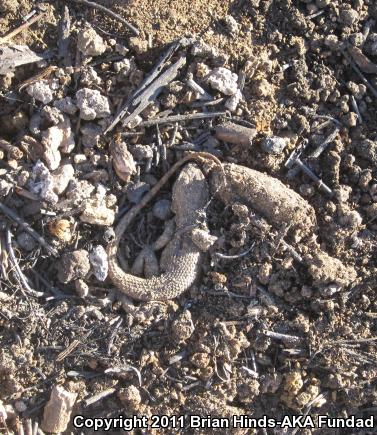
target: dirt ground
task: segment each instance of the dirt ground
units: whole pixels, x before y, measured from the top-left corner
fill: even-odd
[[[14,74],[0,75],[0,202],[30,225],[57,253],[56,258],[30,236],[24,226],[1,210],[0,349],[0,434],[21,434],[37,423],[47,433],[44,414],[52,389],[58,385],[75,395],[72,416],[101,417],[169,415],[186,416],[182,427],[135,429],[132,433],[194,433],[187,416],[194,415],[231,418],[235,415],[278,418],[299,415],[366,418],[377,413],[377,115],[377,3],[373,0],[131,0],[98,2],[120,15],[141,31],[138,38],[120,21],[77,1],[36,3],[25,0],[0,0],[0,36],[22,25],[22,18],[37,6],[45,10],[43,18],[0,46],[11,44],[26,45],[37,53],[47,53],[44,62],[16,67]],[[316,215],[312,229],[298,209],[286,226],[278,216],[267,217],[250,203],[242,203],[232,191],[227,205],[214,195],[207,208],[209,232],[218,240],[204,255],[195,285],[176,299],[163,302],[135,302],[131,310],[125,296],[118,293],[109,279],[100,280],[89,265],[88,252],[110,242],[112,225],[82,218],[82,203],[105,191],[100,200],[118,218],[164,175],[165,166],[146,155],[159,149],[159,137],[167,147],[167,163],[171,165],[188,149],[212,152],[223,162],[237,163],[275,177],[306,200]],[[90,147],[84,127],[103,130],[173,41],[184,37],[200,41],[199,55],[186,49],[187,63],[176,79],[142,115],[144,121],[161,115],[223,110],[227,96],[207,85],[206,72],[222,66],[243,78],[242,99],[230,115],[235,122],[257,131],[252,143],[245,145],[218,140],[214,131],[223,118],[197,120],[159,127],[117,126],[107,135],[93,134]],[[62,122],[57,114],[44,108],[55,108],[55,100],[76,95],[83,87],[98,90],[110,100],[109,112],[100,119],[80,118],[75,110],[67,116],[74,146],[61,152],[58,165],[49,167],[53,175],[64,165],[73,165],[70,187],[54,201],[35,187],[40,180],[35,167],[41,159],[47,166],[44,132]],[[121,242],[122,254],[130,263],[163,232],[164,224],[153,207],[158,200],[171,200],[172,180],[134,221]],[[297,434],[372,433],[377,429],[287,428],[223,429],[219,433],[255,434]],[[81,32],[90,26],[106,42],[106,51],[85,61],[77,48]],[[46,104],[31,94],[29,80],[50,65],[57,67],[46,78],[54,96]],[[303,140],[309,141],[300,158],[331,191],[331,195],[302,171],[286,168],[286,160]],[[223,99],[216,105],[198,106],[186,82],[189,73],[216,99]],[[64,5],[68,7],[71,21],[70,44],[64,58],[57,56]],[[111,149],[122,139],[128,147],[126,175],[120,178]],[[17,261],[30,287],[44,294],[39,297],[29,296],[9,256],[8,235],[12,234]],[[131,73],[123,80],[114,63],[130,59]],[[267,138],[280,138],[284,144],[279,151],[271,151]],[[71,419],[65,433],[95,433],[92,429],[74,429]],[[1,144],[1,139],[22,151],[20,155]],[[212,429],[202,428],[195,433],[212,433]],[[101,430],[97,433],[130,433]],[[74,264],[71,253],[81,257]]]

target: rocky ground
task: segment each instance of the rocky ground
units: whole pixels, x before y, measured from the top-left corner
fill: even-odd
[[[101,1],[107,12],[77,1],[36,3],[28,0],[0,0],[0,227],[1,231],[0,346],[0,434],[81,433],[72,426],[71,416],[106,417],[141,415],[283,416],[288,415],[369,416],[376,413],[377,352],[376,241],[377,221],[377,3],[372,0],[211,0]],[[269,216],[232,196],[226,205],[214,194],[208,206],[208,227],[214,242],[205,255],[197,283],[178,298],[167,302],[135,302],[133,308],[109,281],[106,249],[118,219],[144,196],[186,151],[208,151],[224,162],[236,163],[275,177],[301,196],[316,212],[313,220],[298,208],[290,223],[277,214]],[[172,179],[131,225],[121,244],[121,259],[137,268],[139,253],[154,243],[170,223]],[[138,112],[137,97],[159,61],[166,76],[161,87]],[[255,430],[229,429],[226,433],[333,434],[335,429],[278,429]],[[128,114],[115,124],[115,115],[130,101]],[[231,123],[245,128],[225,135],[222,127]],[[306,174],[290,156],[299,149]],[[300,235],[292,229],[298,222],[305,228]],[[192,433],[188,425],[175,432]],[[108,9],[119,15],[114,18],[107,14]]]

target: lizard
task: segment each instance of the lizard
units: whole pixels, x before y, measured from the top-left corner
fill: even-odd
[[[146,279],[128,274],[121,269],[116,258],[119,242],[124,232],[132,220],[140,211],[156,194],[178,169],[191,160],[204,164],[211,162],[217,163],[210,177],[211,190],[224,204],[230,204],[236,200],[243,203],[259,212],[270,221],[278,225],[290,224],[300,238],[313,232],[316,223],[315,212],[308,202],[277,179],[253,169],[231,163],[222,163],[210,153],[197,152],[189,154],[177,162],[143,198],[140,203],[131,208],[121,220],[115,230],[115,238],[108,246],[109,266],[109,275],[111,280],[120,291],[134,299],[147,301],[172,299],[178,296],[191,286],[196,278],[201,252],[189,237],[183,237],[182,233],[188,228],[197,226],[198,214],[205,206],[208,187],[204,176],[199,169],[183,170],[174,186],[173,203],[175,207],[177,230],[172,240],[166,248],[161,258],[167,266],[165,273]]]
[[[200,263],[201,253],[200,249],[184,234],[187,229],[197,226],[198,215],[208,203],[208,186],[204,176],[199,168],[191,167],[188,171],[183,170],[174,186],[173,197],[173,210],[176,214],[176,223],[177,229],[172,240],[166,248],[162,260],[166,264],[165,272],[159,275],[148,278],[142,278],[126,273],[120,266],[117,259],[117,253],[121,237],[132,221],[138,214],[155,196],[177,170],[190,161],[195,161],[203,165],[214,164],[220,168],[222,167],[221,161],[209,153],[200,152],[196,153],[189,153],[173,165],[142,199],[139,203],[133,206],[121,219],[115,229],[115,238],[108,244],[107,251],[109,262],[109,278],[119,291],[134,299],[145,301],[173,299],[181,294],[191,286],[196,279],[198,267]]]

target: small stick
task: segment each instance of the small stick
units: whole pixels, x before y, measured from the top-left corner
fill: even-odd
[[[176,134],[177,136],[179,126],[178,123],[175,123],[174,128],[173,134],[170,141],[169,142],[169,148],[173,146],[176,138]]]
[[[163,142],[161,136],[159,125],[156,125],[157,141],[158,148],[162,163],[162,166],[165,172],[166,171],[170,168],[169,167],[167,160],[167,150],[166,146]]]
[[[30,227],[30,225],[25,222],[12,210],[0,201],[0,210],[7,216],[12,219],[18,224],[34,238],[41,245],[52,255],[56,257],[59,257],[58,251],[46,242],[44,238],[37,233],[34,229]]]
[[[320,156],[330,143],[334,141],[339,132],[339,127],[335,127],[334,131],[326,138],[325,139],[313,152],[309,154],[309,157],[312,158],[317,158]]]
[[[253,296],[242,295],[229,291],[230,290],[227,290],[223,291],[206,291],[205,293],[206,295],[215,296],[224,296],[237,298],[246,299],[252,299],[255,297]]]
[[[74,351],[81,343],[79,340],[74,340],[65,350],[58,354],[57,359],[56,357],[56,362],[60,362],[62,361]]]
[[[109,357],[111,354],[111,348],[112,346],[119,329],[123,321],[122,317],[116,324],[110,336],[109,342],[107,348],[107,353]]]
[[[106,134],[112,130],[130,111],[130,107],[135,105],[140,104],[140,95],[145,93],[145,91],[149,85],[153,83],[161,73],[171,58],[181,45],[181,41],[179,40],[172,43],[169,47],[167,51],[163,54],[147,77],[143,81],[139,87],[126,101],[113,120],[112,124],[105,130],[104,134]]]
[[[239,73],[238,86],[240,91],[242,92],[244,89],[246,81],[246,75],[244,71],[240,71]]]
[[[12,262],[18,276],[24,288],[23,294],[27,293],[29,296],[38,297],[44,296],[44,292],[39,292],[31,288],[27,281],[27,280],[20,268],[13,250],[12,243],[12,236],[9,228],[7,228],[6,231],[6,243],[7,249],[11,262]]]
[[[50,65],[34,76],[26,80],[17,86],[17,90],[20,92],[22,90],[26,87],[43,79],[45,79],[53,73],[51,72],[53,72],[59,68],[56,67],[58,66]]]
[[[358,120],[361,125],[363,122],[363,120],[357,104],[355,97],[352,94],[351,96],[351,102],[352,106],[358,117]]]
[[[343,126],[342,125],[337,119],[332,117],[328,115],[323,115],[315,114],[314,113],[313,118],[320,119],[325,119],[332,122],[339,127]]]
[[[121,137],[135,137],[140,136],[144,134],[144,132],[122,132],[121,134],[120,132]]]
[[[213,99],[213,97],[207,92],[197,83],[194,81],[192,77],[190,77],[186,82],[187,84],[192,90],[200,95],[199,99],[201,100],[212,101]]]
[[[369,35],[371,28],[372,27],[374,23],[373,20],[368,20],[365,25],[362,34],[363,32],[363,41],[361,45],[361,48],[364,45]]]
[[[334,195],[332,191],[328,186],[302,161],[300,157],[302,152],[302,149],[306,147],[307,141],[306,139],[301,146],[293,151],[287,160],[284,166],[291,170],[294,166],[298,166],[305,174],[315,182],[318,188],[323,190],[330,196]],[[297,175],[296,171],[294,175]]]
[[[205,107],[218,105],[224,102],[225,98],[221,98],[211,101],[206,101],[202,100],[194,101],[191,105],[191,107],[195,108],[198,107]]]
[[[39,201],[40,199],[41,198],[37,195],[27,190],[17,186],[15,186],[15,192],[19,195],[23,197],[27,198],[34,201]]]
[[[258,375],[258,369],[257,367],[255,355],[253,350],[250,350],[250,354],[252,363],[252,368]]]
[[[142,385],[142,378],[140,370],[139,370],[135,367],[128,364],[120,367],[111,367],[105,370],[104,373],[110,375],[114,374],[115,375],[119,374],[121,375],[125,373],[126,372],[134,371],[136,373],[139,383],[140,388]]]
[[[56,296],[59,297],[70,297],[67,295],[59,289],[60,288],[55,287],[50,283],[41,275],[36,271],[33,268],[31,271],[45,286],[47,288]],[[50,298],[45,298],[48,299]]]
[[[256,379],[259,377],[258,373],[254,370],[253,370],[246,366],[241,366],[242,369],[249,375],[253,378]]]
[[[375,337],[365,338],[359,338],[355,339],[341,340],[329,341],[326,343],[324,344],[329,345],[338,345],[356,343],[367,343],[375,341],[377,341],[377,336],[373,336]]]
[[[9,265],[8,260],[8,255],[6,249],[5,242],[1,236],[0,238],[0,258],[1,272],[2,276],[5,280],[9,280],[7,272],[7,269]]]
[[[303,259],[297,251],[289,244],[282,239],[281,242],[285,247],[292,255],[298,262],[302,263],[303,261]]]
[[[226,112],[213,112],[211,113],[199,113],[180,115],[171,116],[151,119],[140,123],[139,127],[148,127],[152,126],[157,125],[180,122],[189,120],[200,119],[205,119],[223,116],[226,115]]]
[[[267,330],[263,333],[267,336],[273,339],[276,339],[281,340],[289,344],[297,344],[302,343],[303,339],[303,338],[300,337],[283,334],[272,331]]]
[[[221,253],[217,253],[215,254],[218,258],[228,260],[232,260],[240,258],[245,256],[249,253],[250,253],[253,248],[255,244],[254,242],[247,250],[237,255],[226,255]]]
[[[322,11],[319,11],[316,13],[306,16],[305,18],[311,20],[309,19],[313,19],[323,14],[324,12],[324,10],[320,10]]]
[[[68,6],[66,4],[63,10],[59,24],[59,30],[58,51],[58,55],[62,60],[64,66],[69,66],[72,64],[72,60],[69,51],[70,38],[71,26],[71,19]]]
[[[110,388],[108,389],[88,398],[83,400],[85,407],[89,406],[113,394],[116,390],[116,388]]]
[[[137,92],[128,100],[120,111],[115,117],[110,125],[104,132],[105,135],[110,131],[122,120],[124,125],[128,125],[132,121],[149,106],[151,102],[156,100],[166,86],[175,79],[181,68],[185,65],[187,60],[185,56],[180,56],[176,62],[169,67],[160,75],[161,70],[159,68],[160,64],[157,65],[149,76],[145,80],[145,84],[144,81]],[[160,68],[163,68],[162,63]]]
[[[350,65],[368,88],[372,93],[375,98],[377,98],[377,91],[371,83],[369,82],[361,71],[345,50],[342,50],[342,53]]]
[[[23,21],[26,22],[33,16],[37,13],[37,10],[33,9],[35,10],[33,10],[29,13],[23,17],[22,18]]]
[[[0,44],[2,44],[8,41],[17,35],[21,32],[29,27],[40,19],[45,15],[45,12],[41,12],[40,14],[36,15],[29,20],[20,25],[20,26],[7,34],[1,38],[0,39]]]
[[[69,0],[77,3],[81,3],[89,7],[100,10],[108,15],[124,24],[125,26],[137,36],[139,36],[140,32],[136,27],[131,24],[119,15],[102,5],[86,0]]]

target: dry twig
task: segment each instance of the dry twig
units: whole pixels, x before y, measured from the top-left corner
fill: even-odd
[[[41,12],[40,14],[36,15],[29,20],[20,25],[19,27],[11,31],[0,39],[0,44],[2,44],[9,41],[9,40],[13,38],[24,30],[26,29],[39,20],[45,15],[45,12]]]
[[[80,3],[92,8],[100,10],[115,19],[119,21],[123,24],[138,37],[140,33],[138,29],[127,21],[122,17],[104,6],[87,0],[69,0],[76,3]]]
[[[19,217],[16,213],[0,201],[0,211],[7,216],[13,220],[18,224],[26,231],[42,246],[53,256],[58,257],[58,254],[57,250],[47,243],[44,238],[37,233],[33,228]]]
[[[9,227],[6,230],[6,236],[5,240],[6,240],[7,251],[10,259],[21,282],[23,286],[22,292],[27,295],[35,297],[39,297],[44,296],[44,292],[39,292],[31,288],[27,281],[27,279],[23,273],[19,265],[13,250],[12,243],[12,237]]]
[[[150,119],[141,123],[140,122],[140,127],[147,127],[164,124],[180,122],[185,121],[197,119],[205,119],[223,116],[225,116],[227,112],[214,112],[210,113],[195,113],[191,114],[177,115],[165,117]]]

